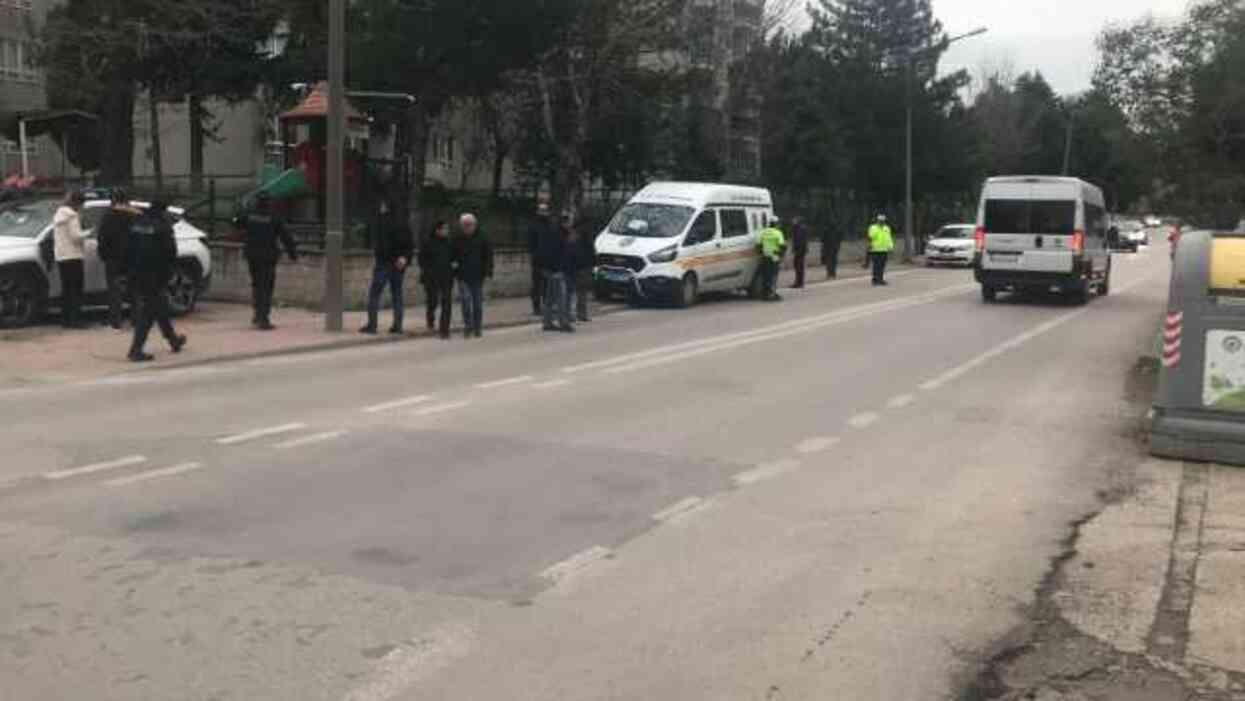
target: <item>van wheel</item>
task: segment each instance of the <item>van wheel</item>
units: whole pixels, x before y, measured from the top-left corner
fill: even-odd
[[[38,320],[42,315],[46,300],[40,285],[29,273],[19,270],[0,271],[0,328],[14,328],[27,326]]]
[[[983,285],[981,289],[982,297],[983,301],[987,303],[992,303],[996,301],[997,297],[997,288],[989,285]]]
[[[1071,291],[1070,298],[1074,304],[1081,305],[1087,304],[1090,298],[1091,286],[1088,281],[1082,281]]]
[[[747,289],[747,295],[749,299],[761,301],[764,295],[764,278],[759,268],[754,275]]]
[[[1108,296],[1110,292],[1111,270],[1111,265],[1108,264],[1107,270],[1099,286],[1098,291],[1099,295],[1104,297]]]
[[[675,306],[679,308],[687,308],[695,305],[698,297],[698,283],[694,274],[689,273],[683,279],[675,298]]]
[[[200,276],[197,264],[191,261],[181,260],[175,264],[167,286],[170,312],[175,316],[182,316],[193,312],[197,304],[200,284]]]

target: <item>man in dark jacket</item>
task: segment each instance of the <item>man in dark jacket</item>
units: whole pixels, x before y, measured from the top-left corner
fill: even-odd
[[[578,277],[585,264],[586,255],[578,232],[572,224],[571,215],[563,215],[561,228],[562,234],[562,256],[558,272],[565,280],[563,296],[558,305],[559,329],[565,332],[574,332],[574,327],[571,314],[572,299],[578,300],[583,294],[578,285]],[[581,321],[585,321],[586,313],[579,317]]]
[[[791,245],[794,261],[795,281],[792,289],[802,289],[805,285],[806,258],[809,246],[809,230],[802,217],[794,217],[792,224],[792,234]]]
[[[441,339],[448,340],[450,336],[450,326],[452,318],[452,292],[454,277],[455,246],[449,235],[449,225],[443,221],[438,221],[435,225],[432,234],[422,244],[419,251],[419,263],[421,270],[421,276],[425,291],[427,326],[429,330],[433,330],[439,308],[440,316],[438,330]]]
[[[140,212],[129,205],[126,193],[119,188],[112,192],[112,205],[102,218],[98,228],[98,255],[105,268],[109,310],[109,325],[115,329],[121,329],[123,324],[123,305],[125,301],[126,249],[132,223],[138,218]]]
[[[148,362],[154,358],[143,350],[152,326],[155,322],[174,353],[179,353],[187,342],[186,337],[176,333],[170,318],[166,289],[177,255],[177,248],[172,226],[166,216],[166,205],[161,202],[153,202],[146,211],[132,223],[126,249],[129,281],[136,306],[133,340],[128,356],[131,362]]]
[[[567,220],[567,240],[575,249],[575,267],[568,280],[572,286],[572,292],[575,302],[576,319],[580,322],[586,323],[591,321],[591,297],[593,293],[595,256],[595,237],[585,232],[582,227],[577,227],[572,220]]]
[[[563,270],[564,259],[565,233],[562,228],[554,226],[542,234],[537,246],[536,263],[541,272],[545,287],[542,305],[544,331],[564,330],[569,325],[570,313],[566,305],[569,281]]]
[[[842,237],[836,226],[830,225],[823,231],[821,257],[827,272],[827,279],[836,279],[838,261]]]
[[[295,243],[283,221],[271,211],[271,197],[262,191],[256,198],[255,211],[238,217],[235,221],[236,226],[243,231],[245,238],[245,253],[248,263],[252,282],[254,315],[252,322],[256,328],[267,331],[276,328],[271,324],[270,315],[279,255],[278,242],[284,247],[291,261],[297,260]]]
[[[542,307],[542,300],[545,293],[544,287],[545,283],[539,263],[539,253],[541,242],[557,236],[557,229],[550,215],[550,207],[548,202],[542,201],[537,204],[536,217],[530,225],[527,232],[528,242],[529,261],[531,265],[531,285],[530,296],[534,316],[540,316]]]
[[[484,234],[480,232],[477,218],[473,214],[467,213],[460,217],[461,233],[455,243],[455,256],[456,274],[459,284],[459,293],[464,323],[464,338],[482,337],[483,305],[483,285],[485,280],[492,278],[494,263],[493,249]]]
[[[368,322],[359,332],[366,334],[376,334],[380,301],[386,286],[390,289],[393,308],[393,322],[389,331],[392,335],[403,333],[404,303],[403,284],[406,270],[413,253],[414,244],[408,223],[396,213],[386,200],[382,198],[371,229],[375,260],[375,266],[368,296]]]

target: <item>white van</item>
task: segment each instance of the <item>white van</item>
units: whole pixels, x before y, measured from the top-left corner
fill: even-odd
[[[701,292],[746,290],[755,298],[762,296],[758,234],[773,214],[772,197],[767,189],[719,184],[660,182],[647,185],[617,212],[606,229],[595,240],[596,258],[595,293],[599,300],[620,294],[635,302],[647,300],[670,301],[683,308],[694,304]]]
[[[1093,290],[1104,296],[1110,291],[1111,256],[1108,238],[1108,217],[1102,192],[1097,186],[1075,178],[1039,176],[991,177],[985,184],[982,192],[975,237],[975,277],[981,285],[983,300],[993,302],[998,291],[1009,290],[1017,292],[1058,290],[1080,302],[1086,302]]]

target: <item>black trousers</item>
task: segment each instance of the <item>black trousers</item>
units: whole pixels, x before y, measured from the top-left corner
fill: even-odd
[[[158,325],[162,335],[172,346],[177,336],[172,323],[165,286],[157,280],[136,280],[133,292],[135,304],[134,335],[130,351],[131,356],[142,353],[153,325]]]
[[[890,253],[882,252],[871,252],[870,256],[872,263],[872,279],[874,284],[880,284],[884,282],[885,271]]]
[[[270,316],[276,276],[276,261],[248,259],[253,295],[253,322],[257,324],[270,322]]]
[[[794,253],[793,261],[794,265],[795,277],[794,287],[799,288],[803,288],[805,284],[805,278],[807,250],[802,250],[796,249]]]
[[[542,308],[542,303],[545,291],[545,282],[543,272],[536,264],[534,258],[531,262],[531,280],[530,297],[532,305],[533,314],[540,315]]]
[[[837,278],[837,272],[840,244],[837,240],[833,242],[823,244],[822,255],[823,263],[826,268],[828,278]]]
[[[124,306],[132,296],[127,289],[125,273],[116,264],[107,264],[106,269],[106,278],[109,314],[109,324],[117,329],[122,325],[124,318]]]
[[[425,280],[424,284],[427,321],[428,328],[436,328],[441,336],[449,336],[452,319],[452,294],[453,280],[448,278],[444,280]],[[439,324],[438,321],[438,309],[439,311]]]
[[[62,323],[66,326],[76,326],[80,321],[82,300],[84,287],[84,263],[82,259],[61,261],[57,263],[62,289]]]
[[[776,295],[776,289],[780,265],[779,261],[775,261],[767,257],[763,257],[761,265],[762,265],[763,285],[764,289],[763,296],[768,299]]]

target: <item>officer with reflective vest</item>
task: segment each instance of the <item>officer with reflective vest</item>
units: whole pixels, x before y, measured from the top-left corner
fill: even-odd
[[[879,214],[876,221],[868,230],[869,248],[869,255],[872,265],[872,283],[876,286],[884,286],[888,284],[884,279],[885,271],[890,254],[894,251],[895,247],[892,230],[887,223],[887,217],[883,214]]]
[[[776,217],[771,217],[768,226],[760,232],[761,265],[763,285],[763,298],[767,301],[780,301],[781,297],[776,291],[778,276],[781,262],[787,247],[786,238],[780,228],[780,220]]]
[[[284,223],[271,209],[271,197],[262,191],[256,198],[255,211],[241,215],[234,221],[245,237],[245,255],[247,259],[252,283],[254,316],[252,322],[256,328],[267,331],[274,329],[270,317],[279,252],[278,242],[284,247],[291,261],[297,260],[296,244]]]

